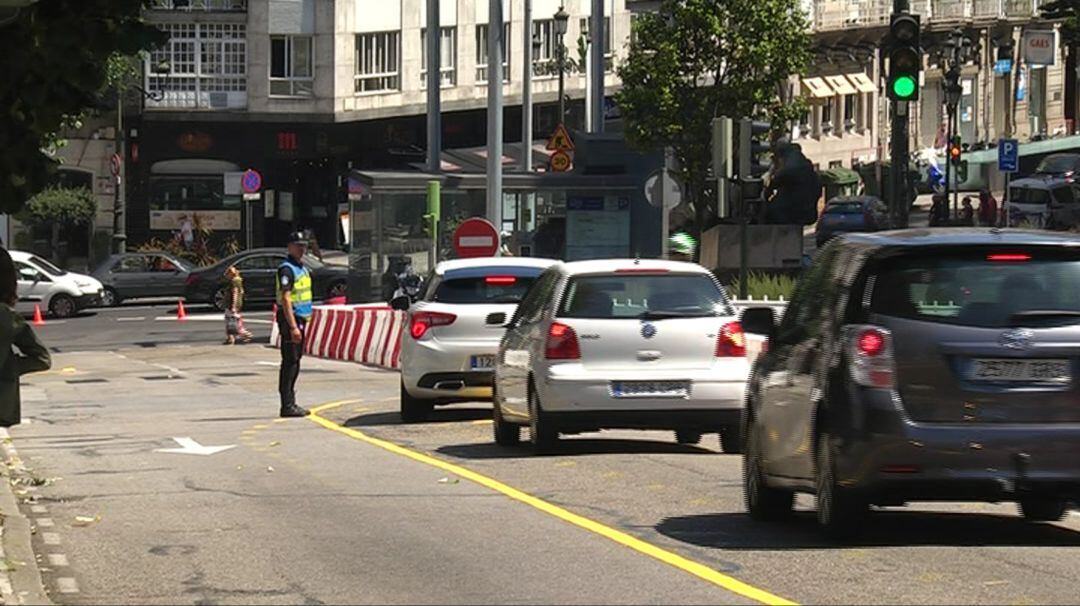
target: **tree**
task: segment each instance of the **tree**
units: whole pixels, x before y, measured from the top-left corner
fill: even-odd
[[[715,214],[715,197],[708,192],[711,158],[711,121],[716,116],[769,118],[777,128],[800,113],[800,104],[787,101],[782,96],[790,75],[801,73],[810,58],[810,36],[800,0],[662,0],[658,12],[645,14],[635,21],[628,59],[618,71],[624,88],[615,96],[624,120],[626,136],[632,145],[646,149],[671,146],[678,165],[676,173],[693,208],[697,233],[707,228]]]
[[[51,229],[51,251],[54,262],[59,263],[60,237],[62,230],[87,225],[94,219],[97,209],[96,201],[92,192],[84,188],[74,189],[50,187],[31,198],[20,216],[21,220],[37,228]]]
[[[0,30],[0,71],[6,81],[0,91],[0,138],[4,143],[0,151],[0,212],[14,213],[20,209],[26,200],[49,185],[56,163],[45,150],[55,143],[57,135],[63,128],[76,125],[83,112],[102,107],[102,92],[110,83],[110,59],[116,55],[132,56],[162,42],[163,33],[142,21],[143,0],[40,0],[36,4],[24,9]]]

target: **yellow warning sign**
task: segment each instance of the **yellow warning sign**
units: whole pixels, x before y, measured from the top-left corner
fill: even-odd
[[[564,125],[560,123],[553,134],[548,141],[546,148],[548,150],[567,152],[574,151],[574,144],[567,130]]]
[[[554,172],[567,172],[571,167],[571,158],[565,151],[559,150],[554,152],[550,159],[551,167]]]

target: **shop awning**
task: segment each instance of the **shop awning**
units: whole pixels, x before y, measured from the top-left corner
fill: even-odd
[[[875,86],[867,74],[860,72],[854,72],[856,73],[847,74],[847,77],[859,92],[864,93],[872,93],[876,91],[876,87]]]
[[[856,94],[857,90],[848,79],[843,75],[836,75],[834,76],[828,76],[825,78],[828,84],[835,92],[835,94],[842,96]]]
[[[819,77],[813,77],[809,78],[803,78],[802,82],[804,86],[809,92],[811,97],[816,98],[825,98],[834,96],[834,93],[831,87],[827,84],[823,78]]]

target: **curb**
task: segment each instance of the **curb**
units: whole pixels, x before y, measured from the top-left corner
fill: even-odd
[[[32,547],[32,530],[30,521],[20,510],[17,499],[13,491],[11,481],[17,475],[26,471],[13,446],[7,429],[0,428],[0,450],[8,470],[0,486],[0,563],[6,560],[12,566],[0,566],[0,594],[3,604],[18,604],[50,606],[54,604],[45,590],[35,554]]]

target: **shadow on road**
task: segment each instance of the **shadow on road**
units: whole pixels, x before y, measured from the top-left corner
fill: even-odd
[[[672,442],[664,442],[651,440],[595,439],[590,438],[576,439],[561,439],[548,456],[577,456],[615,454],[665,454],[716,455],[717,453],[696,446],[682,445]],[[450,445],[439,447],[436,452],[459,458],[472,460],[528,458],[534,457],[527,443],[515,448],[502,447],[492,443],[474,443],[468,444]]]
[[[860,532],[845,543],[829,541],[818,531],[813,512],[798,512],[789,520],[772,523],[753,522],[745,513],[726,513],[667,518],[654,527],[658,532],[673,539],[701,547],[734,550],[776,550],[860,547],[917,546],[1080,546],[1080,533],[1054,524],[1032,524],[1019,517],[989,514],[886,510],[871,513]]]
[[[442,409],[436,408],[427,421],[414,425],[453,423],[458,423],[489,419],[492,417],[490,408],[486,409],[464,408],[450,408]],[[345,422],[346,427],[386,426],[391,425],[404,425],[398,412],[381,412],[361,415],[352,418]]]

